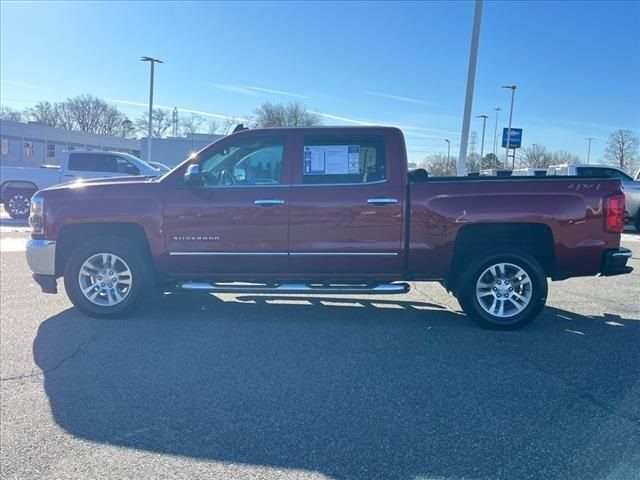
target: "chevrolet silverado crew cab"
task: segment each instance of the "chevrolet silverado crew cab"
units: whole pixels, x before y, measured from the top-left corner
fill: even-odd
[[[133,310],[156,284],[191,291],[308,294],[387,294],[407,292],[408,282],[437,281],[456,296],[464,311],[482,326],[501,330],[523,327],[540,313],[547,296],[547,278],[558,280],[578,276],[626,274],[632,268],[625,265],[632,252],[619,246],[624,219],[624,197],[619,179],[503,177],[434,178],[422,170],[408,172],[404,137],[398,129],[382,127],[324,127],[312,128],[244,130],[218,140],[158,179],[130,178],[106,179],[55,186],[39,192],[32,197],[32,237],[27,247],[27,261],[44,293],[57,293],[57,278],[62,276],[67,294],[77,308],[92,316],[119,317]]]
[[[134,156],[125,153],[117,152],[88,150],[86,151],[75,150],[63,152],[60,166],[50,165],[44,165],[40,168],[18,167],[0,167],[0,199],[4,205],[5,211],[13,218],[27,218],[29,214],[29,200],[36,191],[57,184],[84,179],[103,178],[130,175],[159,176],[165,173],[159,167],[153,166]]]

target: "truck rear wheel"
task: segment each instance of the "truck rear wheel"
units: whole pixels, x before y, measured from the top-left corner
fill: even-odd
[[[28,218],[30,207],[30,198],[35,192],[35,190],[17,189],[5,193],[4,206],[5,211],[14,219],[21,219]]]
[[[140,305],[149,281],[146,266],[144,262],[145,257],[133,243],[124,238],[111,236],[90,240],[76,248],[72,253],[67,263],[64,273],[65,289],[74,306],[87,315],[104,318],[114,318],[126,315]]]
[[[459,303],[466,314],[482,327],[495,330],[515,330],[525,326],[538,316],[545,304],[548,290],[545,273],[537,260],[526,253],[516,250],[491,251],[473,260],[464,271],[459,285],[458,294]]]

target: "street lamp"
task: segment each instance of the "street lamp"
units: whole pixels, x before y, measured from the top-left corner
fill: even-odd
[[[591,146],[592,140],[595,138],[591,137],[589,137],[587,138],[588,144],[587,160],[587,164],[589,164],[590,160],[590,156]]]
[[[474,17],[473,22],[470,51],[466,92],[461,139],[461,143],[458,161],[457,162],[457,176],[463,176],[465,172],[466,156],[469,137],[469,129],[471,116],[476,70],[482,12],[483,0],[475,0]]]
[[[149,104],[148,133],[148,137],[147,160],[151,160],[152,134],[152,121],[153,99],[154,75],[154,67],[155,63],[165,63],[158,59],[146,56],[141,57],[141,61],[146,62],[150,62],[151,67],[150,70],[150,87]]]
[[[496,156],[497,150],[497,140],[498,136],[497,135],[498,119],[499,113],[502,109],[499,107],[495,107],[494,110],[496,111],[496,115],[494,133],[493,151],[494,159],[498,160],[497,159],[497,154]]]
[[[483,114],[476,117],[478,118],[482,118],[483,120],[482,138],[481,143],[481,149],[480,160],[482,166],[482,162],[484,149],[485,134],[486,122],[488,116]]]
[[[510,138],[512,123],[512,118],[514,101],[515,91],[518,85],[509,85],[505,86],[502,86],[502,88],[507,89],[511,89],[512,92],[511,101],[509,120],[507,135],[506,149],[505,162],[505,168],[507,164],[510,146]],[[515,166],[515,153],[513,158],[512,171]]]
[[[449,139],[445,139],[445,143],[446,141],[448,146],[447,155],[447,168],[448,168],[450,160],[450,148],[451,146],[450,141]]]

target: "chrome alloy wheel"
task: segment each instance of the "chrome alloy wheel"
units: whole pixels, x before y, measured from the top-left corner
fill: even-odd
[[[30,206],[30,201],[28,197],[24,195],[20,194],[15,194],[9,199],[8,204],[8,209],[10,210],[11,214],[17,217],[24,217],[29,214]]]
[[[120,304],[128,295],[131,289],[133,278],[131,270],[124,260],[116,255],[109,253],[99,253],[93,255],[84,262],[81,267],[78,276],[79,286],[85,298],[94,304],[101,306],[114,306]]]
[[[532,296],[532,282],[528,274],[520,267],[511,263],[497,263],[487,268],[478,278],[476,285],[476,298],[484,311],[495,317],[502,318],[512,317],[523,311],[530,303]]]

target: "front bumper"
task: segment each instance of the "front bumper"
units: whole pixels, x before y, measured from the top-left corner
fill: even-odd
[[[633,271],[633,267],[625,265],[632,255],[632,251],[623,247],[621,247],[616,249],[608,250],[603,256],[601,271],[601,275],[606,276],[611,276],[629,273]]]
[[[33,273],[33,277],[36,282],[41,288],[44,293],[57,293],[57,285],[55,271],[55,264],[56,242],[51,240],[36,240],[32,239],[27,242],[26,251],[26,259],[30,269]]]

